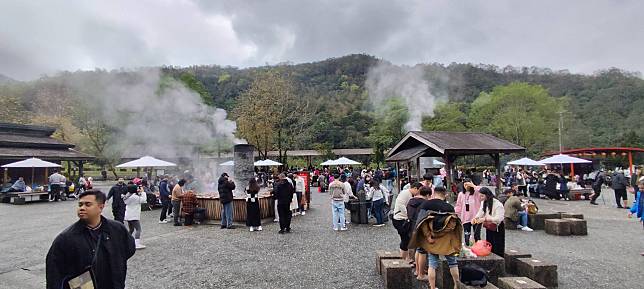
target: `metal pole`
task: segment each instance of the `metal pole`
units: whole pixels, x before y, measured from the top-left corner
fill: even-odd
[[[559,112],[559,126],[558,130],[559,136],[559,153],[561,154],[563,150],[562,147],[562,130],[563,122],[562,115],[563,117],[563,112]]]

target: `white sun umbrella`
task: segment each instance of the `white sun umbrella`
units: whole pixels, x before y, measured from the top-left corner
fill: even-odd
[[[253,164],[256,166],[279,166],[283,164],[269,159],[265,159],[267,160],[263,160],[257,161]]]
[[[559,154],[551,157],[540,160],[539,162],[543,164],[566,164],[585,163],[592,163],[592,161],[587,160],[570,156],[563,154]]]
[[[347,157],[342,157],[334,161],[334,164],[337,165],[358,165],[362,163],[346,158]]]
[[[33,185],[34,180],[35,168],[61,167],[62,166],[55,163],[44,161],[40,159],[36,158],[30,158],[28,159],[8,164],[1,166],[4,168],[32,168],[32,176],[31,180]]]
[[[530,158],[525,157],[520,159],[508,162],[507,164],[509,165],[528,166],[542,166],[545,164],[544,163],[530,159]]]
[[[145,156],[138,159],[118,165],[115,167],[120,168],[145,167],[167,167],[176,166],[176,164],[174,163],[169,162],[157,159],[153,157],[149,156]]]
[[[320,164],[322,166],[330,166],[335,165],[335,160],[328,160]]]
[[[232,160],[224,162],[218,165],[222,166],[234,166],[234,161]]]

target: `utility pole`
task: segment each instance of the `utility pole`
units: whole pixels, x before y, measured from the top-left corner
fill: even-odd
[[[558,130],[559,134],[559,153],[561,154],[563,150],[562,141],[562,137],[563,119],[563,115],[564,111],[560,111],[559,114],[559,126]]]

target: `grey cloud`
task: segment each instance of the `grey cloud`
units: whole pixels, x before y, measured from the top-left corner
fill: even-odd
[[[644,19],[639,15],[644,9],[644,1],[510,1],[450,1],[446,0],[428,1],[419,0],[401,1],[369,0],[339,1],[155,1],[151,0],[133,1],[118,0],[103,2],[53,0],[34,3],[16,0],[0,2],[0,73],[22,80],[61,70],[171,65],[213,64],[251,66],[288,61],[299,62],[312,61],[353,53],[369,53],[402,65],[423,62],[465,62],[523,66],[539,66],[589,73],[602,68],[613,67],[642,71],[644,60],[639,56],[644,47]]]

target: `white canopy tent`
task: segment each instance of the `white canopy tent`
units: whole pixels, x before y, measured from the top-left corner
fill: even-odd
[[[361,163],[350,159],[345,157],[341,157],[334,161],[334,164],[337,165],[357,165],[361,164]]]
[[[509,165],[528,166],[542,166],[545,164],[544,163],[530,159],[530,158],[525,157],[520,159],[508,162],[507,164]]]
[[[230,160],[231,161],[229,161],[224,162],[218,165],[222,166],[234,166],[234,161]]]
[[[562,154],[559,154],[554,156],[540,160],[539,162],[545,164],[567,164],[586,163],[592,163],[592,161],[587,160],[570,156]]]
[[[150,156],[145,156],[138,159],[132,161],[117,165],[116,167],[119,168],[128,168],[149,167],[169,167],[176,166],[176,164],[174,163],[161,160],[155,158]]]
[[[32,185],[33,187],[34,180],[35,168],[44,168],[57,167],[61,167],[61,166],[55,163],[44,161],[40,159],[36,158],[30,158],[25,160],[7,164],[2,166],[4,168],[32,168],[32,174],[31,179]]]
[[[320,164],[322,166],[329,166],[336,165],[335,162],[335,160],[328,160]]]
[[[264,160],[260,160],[255,162],[254,165],[257,166],[280,166],[283,164],[278,162],[268,159]]]
[[[436,166],[445,166],[445,163],[442,162],[435,159],[433,161],[433,165]]]

